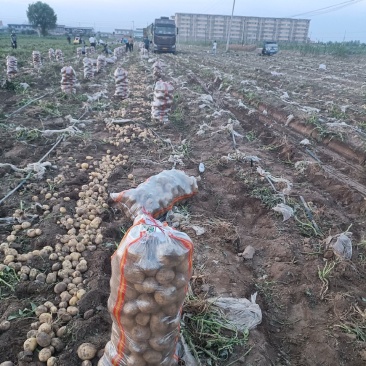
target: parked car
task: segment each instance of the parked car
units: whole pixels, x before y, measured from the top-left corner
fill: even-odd
[[[278,51],[278,44],[274,41],[268,41],[264,42],[262,50],[262,55],[266,55],[270,56],[276,54]]]

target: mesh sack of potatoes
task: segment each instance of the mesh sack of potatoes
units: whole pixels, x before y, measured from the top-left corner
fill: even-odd
[[[185,298],[192,269],[193,244],[186,234],[175,230],[154,219],[150,215],[142,214],[136,218],[134,224],[125,235],[112,258],[111,292],[108,302],[108,308],[113,321],[111,339],[106,345],[102,359],[98,362],[98,366],[124,365],[131,366],[170,366],[177,365],[177,357],[175,353],[179,330],[181,309]]]
[[[127,217],[133,220],[141,213],[146,212],[152,215],[153,217],[158,218],[178,203],[190,198],[198,192],[198,188],[196,178],[192,176],[188,176],[185,172],[175,169],[170,170],[165,170],[142,183],[136,188],[123,191],[119,193],[111,193],[110,196],[115,202],[119,202],[123,209]]]
[[[172,104],[173,104],[173,97],[174,87],[170,84],[161,80],[155,84],[154,93],[154,99],[151,104],[151,115],[152,119],[159,120],[160,122],[167,123],[170,121],[168,119]]]

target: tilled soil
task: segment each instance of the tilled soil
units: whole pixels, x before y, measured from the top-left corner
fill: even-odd
[[[55,331],[65,324],[64,348],[54,354],[62,365],[80,365],[76,350],[81,343],[92,342],[100,351],[93,361],[95,366],[110,335],[111,322],[107,308],[111,270],[109,258],[131,224],[118,205],[109,201],[108,194],[131,188],[163,170],[175,167],[199,178],[199,193],[178,209],[187,219],[178,227],[190,235],[194,243],[194,278],[201,281],[194,286],[197,296],[249,297],[258,291],[257,301],[263,312],[263,323],[250,332],[249,342],[220,364],[254,365],[362,365],[366,363],[365,280],[366,249],[364,224],[365,202],[363,107],[363,60],[326,58],[321,60],[285,52],[268,58],[251,53],[235,53],[213,56],[201,48],[186,48],[179,55],[157,55],[166,65],[162,78],[174,86],[174,103],[168,125],[152,121],[150,115],[154,81],[151,60],[141,58],[137,52],[124,57],[116,62],[128,71],[130,94],[128,99],[122,101],[114,96],[113,73],[116,65],[110,65],[92,81],[83,80],[81,62],[71,59],[81,84],[75,96],[64,97],[59,90],[58,65],[45,64],[39,73],[28,70],[19,72],[18,79],[31,75],[31,99],[48,94],[10,117],[5,117],[26,103],[23,94],[0,89],[2,114],[1,135],[1,162],[13,164],[21,168],[40,160],[58,140],[60,135],[43,136],[34,130],[61,129],[73,124],[82,132],[71,137],[68,133],[44,160],[51,163],[41,180],[32,177],[0,205],[1,217],[33,218],[32,228],[41,228],[42,234],[31,239],[22,228],[16,231],[10,245],[18,254],[12,262],[37,270],[12,287],[1,285],[0,320],[15,314],[8,330],[2,330],[0,336],[0,361],[10,360],[20,365],[36,365],[37,352],[18,362],[18,355],[36,318],[35,313],[24,311],[50,300],[57,308],[62,300],[54,290],[55,284],[64,281],[54,265],[69,253],[61,253],[56,261],[41,250],[49,245],[56,254],[70,229],[65,220],[79,214],[77,209],[89,203],[84,194],[91,188],[96,209],[91,214],[102,221],[93,237],[88,237],[79,251],[88,264],[78,287],[87,291],[77,303],[77,314],[72,317],[54,316]],[[284,201],[295,210],[295,216],[285,222],[272,208],[283,199],[281,183],[271,183],[256,170],[260,168],[293,184]],[[348,231],[352,232],[353,253],[351,260],[343,260],[328,249],[326,237]],[[12,190],[27,174],[2,167],[0,192],[2,197]],[[14,227],[4,224],[1,228],[1,242],[6,243]],[[239,255],[249,244],[256,250],[253,259],[244,259]],[[326,122],[350,125],[334,132]],[[93,101],[84,97],[104,90],[104,95]],[[204,227],[205,233],[198,236],[192,226]],[[7,263],[5,245],[1,245],[1,259]],[[130,119],[118,127],[112,119]],[[44,279],[49,273],[56,273],[53,282]],[[199,175],[198,166],[203,161],[206,170]],[[94,243],[97,234],[103,235],[102,243]],[[102,183],[101,190],[93,191],[94,185]],[[309,145],[299,144],[305,138],[309,139]],[[319,69],[320,62],[327,65],[326,70]]]

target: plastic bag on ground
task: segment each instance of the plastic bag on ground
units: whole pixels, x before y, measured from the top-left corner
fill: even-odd
[[[283,221],[286,221],[291,218],[294,214],[294,210],[289,206],[283,203],[279,203],[274,207],[272,209],[277,212],[281,213],[283,216]]]
[[[142,215],[137,217],[133,225],[126,234],[112,258],[111,292],[108,302],[108,308],[113,321],[111,339],[106,345],[104,355],[97,366],[116,366],[151,365],[170,366],[177,365],[176,347],[179,336],[179,329],[181,310],[185,298],[192,269],[193,244],[186,234],[175,230],[154,219],[149,215]]]
[[[208,299],[208,302],[212,303],[212,306],[217,308],[225,313],[227,319],[233,326],[232,330],[238,330],[244,332],[255,327],[262,322],[262,313],[260,308],[258,304],[256,304],[256,300],[257,292],[251,296],[251,300],[243,298],[223,298],[212,298]]]
[[[350,237],[353,234],[349,232],[346,232],[342,233],[332,237],[328,237],[329,247],[332,248],[335,254],[340,257],[348,260],[352,258],[352,243]]]
[[[133,220],[137,216],[144,212],[146,212],[157,218],[161,216],[179,202],[181,202],[196,194],[198,190],[197,182],[194,176],[189,176],[182,171],[173,169],[174,170],[165,170],[157,175],[151,177],[146,181],[135,188],[118,193],[111,193],[110,196],[114,201],[120,203],[126,215]]]

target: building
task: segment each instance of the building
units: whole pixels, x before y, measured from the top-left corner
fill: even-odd
[[[36,32],[34,27],[32,25],[28,24],[8,24],[8,28],[16,33],[17,33]]]
[[[289,42],[307,42],[310,22],[310,19],[275,18],[240,16],[234,16],[232,22],[230,39],[232,43],[250,44],[262,41],[271,40]],[[184,42],[205,41],[205,42],[214,40],[219,41],[226,41],[229,29],[231,16],[222,15],[175,13],[175,21],[179,31],[178,36],[180,41]]]

